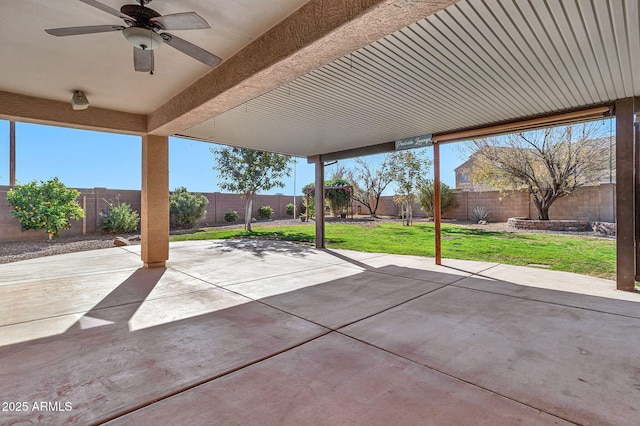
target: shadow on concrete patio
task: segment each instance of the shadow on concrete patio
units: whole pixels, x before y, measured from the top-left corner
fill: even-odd
[[[130,274],[79,319],[72,293],[58,312],[76,312],[50,316],[34,313],[32,319],[2,326],[5,337],[28,327],[45,328],[60,316],[72,316],[77,324],[64,333],[0,347],[0,391],[3,401],[27,401],[29,411],[0,413],[1,423],[92,424],[111,420],[113,424],[153,424],[179,422],[185,424],[514,424],[561,424],[565,423],[636,424],[640,394],[640,369],[637,365],[640,322],[640,296],[624,295],[627,301],[522,285],[491,277],[502,265],[455,261],[448,267],[435,267],[429,259],[341,251],[305,249],[304,259],[294,251],[264,251],[261,257],[236,245],[211,257],[212,244],[172,244],[176,260],[165,270],[130,269]],[[26,279],[0,286],[0,296],[11,305],[16,299],[48,296],[28,289],[47,284]],[[236,268],[238,260],[256,273],[251,281],[245,275],[219,282],[212,261]],[[33,402],[71,403],[72,410],[33,410]],[[83,275],[84,288],[99,287],[102,275]],[[100,265],[100,255],[87,260]],[[25,271],[34,267],[26,261],[22,266]],[[189,268],[199,271],[196,279]]]

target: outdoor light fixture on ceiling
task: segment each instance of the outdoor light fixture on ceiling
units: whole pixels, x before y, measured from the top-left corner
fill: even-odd
[[[84,110],[88,108],[89,107],[89,103],[88,99],[82,90],[75,90],[71,100],[71,103],[73,110]]]
[[[130,27],[122,30],[122,33],[127,41],[136,48],[144,50],[153,50],[159,47],[163,42],[163,37],[159,34],[149,29],[137,27]]]

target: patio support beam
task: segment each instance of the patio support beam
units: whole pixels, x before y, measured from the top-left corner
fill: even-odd
[[[57,101],[0,91],[0,119],[14,121],[74,128],[78,129],[109,132],[141,136],[146,133],[147,119],[145,115],[129,113],[94,107],[90,107],[85,110],[73,110],[69,102]]]
[[[433,143],[434,155],[434,222],[435,244],[435,265],[442,265],[441,246],[441,210],[440,187],[440,156],[439,143]]]
[[[169,255],[169,198],[168,175],[168,137],[145,135],[142,139],[142,182],[141,205],[141,256],[145,268],[164,267]]]
[[[9,159],[9,185],[12,189],[16,183],[16,135],[15,121],[10,121],[9,134],[9,152],[10,150]]]
[[[315,248],[325,248],[325,232],[324,209],[324,194],[325,190],[324,185],[324,163],[319,156],[310,157],[315,165],[315,192],[314,196],[315,214]]]
[[[148,133],[168,136],[178,133],[240,105],[289,82],[400,29],[412,24],[445,8],[459,0],[363,0],[355,1],[333,0],[310,0],[288,17],[180,93],[149,115]]]
[[[634,183],[635,179],[634,166],[634,98],[625,98],[615,102],[616,128],[616,212],[617,234],[616,242],[617,252],[617,272],[616,281],[618,290],[635,291],[635,220]]]

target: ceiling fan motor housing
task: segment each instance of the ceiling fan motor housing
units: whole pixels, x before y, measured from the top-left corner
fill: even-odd
[[[127,41],[135,47],[144,50],[154,50],[163,44],[163,38],[155,30],[160,29],[158,24],[150,22],[151,18],[162,16],[154,10],[141,5],[124,5],[120,8],[122,13],[135,19],[135,22],[129,22],[125,20],[131,26],[123,30],[123,34]]]
[[[135,19],[137,21],[133,25],[145,28],[153,28],[155,24],[150,23],[150,19],[162,16],[154,10],[144,6],[138,5],[123,5],[120,11],[124,14],[129,16]]]

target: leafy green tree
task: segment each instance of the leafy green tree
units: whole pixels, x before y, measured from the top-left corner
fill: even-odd
[[[254,196],[260,191],[267,191],[275,187],[282,187],[286,184],[281,179],[290,176],[291,170],[289,166],[290,157],[285,155],[252,150],[244,148],[230,147],[212,148],[211,151],[214,155],[215,161],[214,169],[218,171],[218,177],[221,181],[218,186],[223,189],[238,194],[245,199],[245,230],[251,231],[251,215]]]
[[[348,210],[351,200],[351,196],[348,190],[339,188],[331,189],[326,189],[328,186],[351,186],[350,182],[341,178],[335,178],[330,180],[326,180],[324,184],[325,190],[325,206],[329,206],[333,215],[338,216],[340,212]],[[315,183],[313,182],[306,185],[302,188],[302,193],[306,195],[303,201],[303,206],[306,210],[308,206],[311,217],[315,216]],[[308,188],[312,188],[309,193],[309,206],[306,205],[306,196]]]
[[[434,217],[434,181],[430,179],[427,179],[426,183],[420,188],[417,196],[417,200],[422,210],[426,213],[428,217]],[[456,206],[456,201],[452,189],[445,183],[441,182],[440,187],[440,191],[441,211],[445,212],[448,208]]]
[[[428,173],[431,165],[431,160],[427,159],[425,151],[407,150],[396,152],[390,154],[390,164],[391,176],[397,187],[394,200],[401,208],[401,214],[403,221],[403,225],[411,226],[413,217],[413,205],[416,200],[416,194],[419,188],[423,186],[426,182]]]
[[[363,158],[356,158],[354,168],[347,172],[347,179],[353,184],[353,199],[357,201],[368,209],[371,217],[375,217],[382,194],[392,181],[390,165],[390,156],[386,155],[381,163],[376,166],[366,162]]]
[[[346,189],[334,188],[336,189],[325,189],[325,198],[329,203],[333,215],[337,216],[342,212],[348,210],[351,202],[351,193]],[[345,186],[351,186],[350,182],[341,178],[336,178],[326,181],[325,182],[325,187],[338,186],[336,187]]]
[[[171,226],[174,229],[188,229],[193,227],[198,220],[205,217],[207,212],[205,208],[209,201],[204,195],[197,193],[189,193],[185,187],[179,187],[174,190],[170,197],[170,204]]]
[[[77,190],[68,188],[56,178],[46,181],[33,181],[24,185],[17,185],[7,193],[8,205],[14,209],[9,212],[19,220],[22,231],[33,229],[38,230],[43,229],[48,233],[50,238],[56,238],[60,235],[60,231],[70,228],[72,220],[78,220],[84,218],[84,211],[77,201],[80,194]]]

